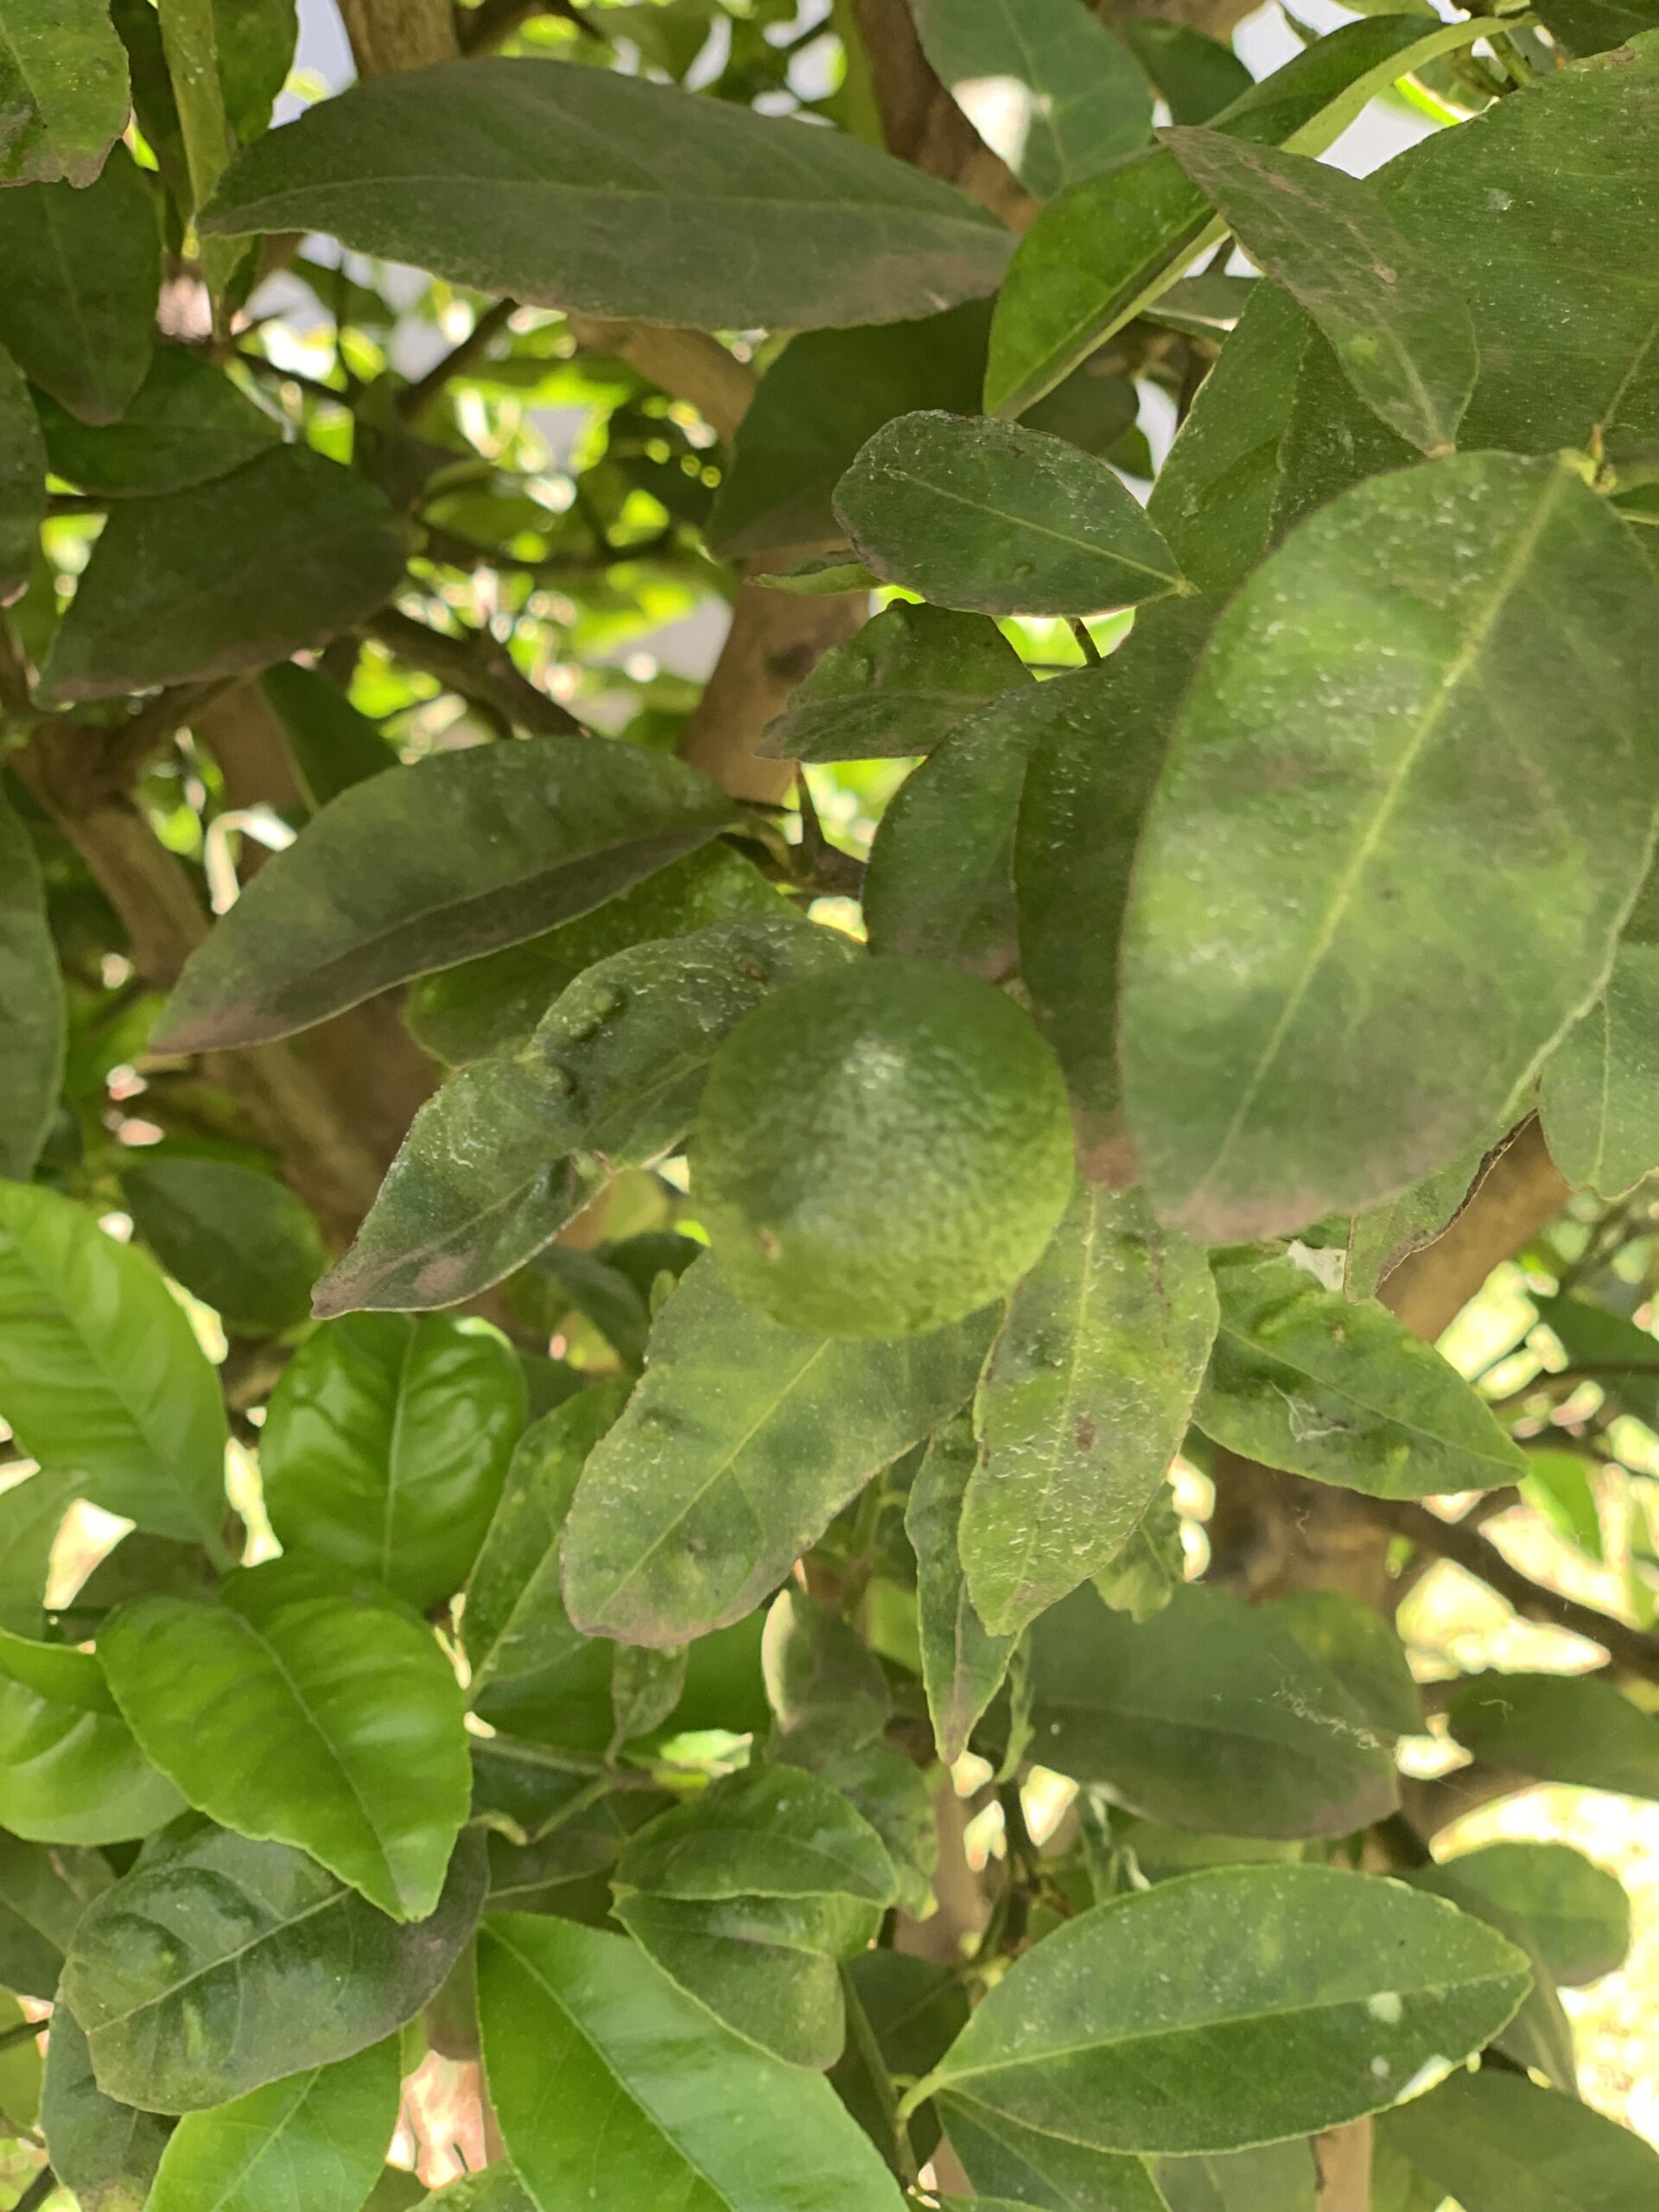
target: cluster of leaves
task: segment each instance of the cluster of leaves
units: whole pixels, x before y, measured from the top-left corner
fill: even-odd
[[[1493,1846],[1435,1862],[1396,1752],[1429,1724],[1393,1624],[1332,1591],[1253,1605],[1189,1570],[1169,1470],[1246,1459],[1340,1491],[1396,1532],[1402,1596],[1446,1526],[1417,1501],[1477,1493],[1458,1555],[1514,1586],[1478,1516],[1522,1497],[1595,1559],[1614,1496],[1635,1626],[1606,1619],[1603,1673],[1464,1675],[1440,1688],[1447,1738],[1506,1788],[1535,1777],[1659,1799],[1647,1471],[1659,1468],[1654,908],[1659,591],[1647,544],[1659,433],[1659,35],[1599,0],[1459,20],[1366,14],[1255,84],[1229,48],[1166,23],[1115,31],[1075,0],[913,0],[921,48],[1003,156],[1023,234],[877,143],[881,48],[838,5],[831,90],[798,84],[797,8],[766,0],[465,11],[461,44],[513,46],[366,82],[270,130],[296,31],[289,0],[0,0],[0,2113],[88,2212],[390,2212],[421,2193],[385,2156],[425,2041],[481,2054],[507,2157],[444,2196],[455,2212],[643,2203],[868,2212],[927,2200],[944,2138],[986,2212],[1313,2212],[1322,2136],[1366,2118],[1377,2212],[1626,2212],[1655,2199],[1659,2157],[1581,2103],[1559,1988],[1610,1972],[1630,1936],[1619,1885],[1561,1846]],[[691,688],[615,658],[747,568],[780,594],[883,607],[804,678],[761,748],[879,823],[868,864],[677,757]],[[1375,1294],[1475,1193],[1535,1116],[1577,1205],[1521,1255],[1529,1295],[1472,1382]],[[438,1084],[365,1214],[308,1205],[304,1039],[393,1003]],[[1002,1828],[988,1920],[924,1956],[951,1770]],[[1441,126],[1363,184],[1314,158],[1384,94]],[[638,324],[755,390],[724,434],[639,365]],[[418,269],[453,351],[404,378],[389,261]],[[229,706],[256,717],[283,780],[251,793]],[[831,1050],[817,1032],[868,1002],[905,1014]],[[1033,1836],[1033,1760],[1076,1795]],[[1144,427],[1162,394],[1181,426],[1155,480]],[[71,1573],[92,1505],[130,1530]],[[1024,97],[1007,131],[975,99],[992,81]],[[758,1054],[777,1104],[741,1121]]]

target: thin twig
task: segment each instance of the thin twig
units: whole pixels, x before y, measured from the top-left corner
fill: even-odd
[[[578,719],[524,677],[505,648],[485,632],[467,630],[459,636],[439,632],[390,607],[370,618],[364,628],[400,658],[435,677],[443,686],[517,727],[535,734],[590,734]]]
[[[477,319],[471,332],[423,376],[399,392],[396,404],[399,417],[407,422],[416,420],[441,394],[448,381],[470,365],[508,325],[519,303],[507,296],[497,301]]]
[[[1080,618],[1073,618],[1069,621],[1069,626],[1080,648],[1085,663],[1090,665],[1102,664],[1103,657],[1085,621]]]
[[[0,2032],[0,2053],[31,2041],[43,2034],[50,2024],[48,2017],[22,2021]]]
[[[53,2168],[48,2164],[41,2169],[16,2203],[13,2212],[39,2212],[56,2189],[57,2180]]]

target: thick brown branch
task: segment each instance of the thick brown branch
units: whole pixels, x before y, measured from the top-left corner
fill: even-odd
[[[582,351],[617,355],[669,396],[689,402],[724,442],[730,442],[755,391],[757,380],[753,371],[709,334],[684,328],[577,315],[569,318],[571,330]]]
[[[340,12],[349,38],[359,76],[367,79],[423,67],[457,57],[460,48],[451,0],[339,0]]]
[[[1023,230],[1034,219],[1039,204],[978,135],[928,64],[906,0],[854,0],[856,25],[868,60],[874,97],[889,150],[915,166],[957,187],[1013,228]]]
[[[787,797],[795,779],[793,763],[757,757],[753,747],[768,723],[781,713],[789,695],[828,648],[852,635],[865,620],[868,603],[864,594],[803,597],[746,584],[738,594],[730,630],[715,670],[682,734],[681,755],[738,798],[779,803]]]

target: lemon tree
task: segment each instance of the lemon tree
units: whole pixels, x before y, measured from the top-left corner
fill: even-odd
[[[0,0],[0,2202],[33,2212],[1632,2212],[1659,2202],[1659,2157],[1574,2051],[1573,2018],[1632,1952],[1632,1900],[1565,1839],[1472,1842],[1461,1817],[1536,1783],[1659,1802],[1658,984],[1659,20],[1644,0],[1266,17],[1236,47],[1236,0]],[[1421,1586],[1450,1560],[1509,1626],[1444,1642]]]

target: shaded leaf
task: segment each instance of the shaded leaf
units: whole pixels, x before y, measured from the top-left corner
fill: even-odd
[[[890,1463],[966,1401],[988,1338],[991,1316],[983,1313],[932,1333],[890,1343],[810,1337],[779,1327],[737,1300],[708,1257],[690,1268],[658,1315],[646,1373],[622,1417],[586,1465],[567,1527],[563,1587],[574,1618],[592,1632],[671,1646],[739,1618],[760,1600],[876,1470]]]
[[[1317,2212],[1318,2171],[1312,2146],[1306,2140],[1287,2142],[1219,2157],[1164,2159],[1158,2164],[1158,2177],[1172,2212]]]
[[[945,2093],[937,2101],[952,2145],[976,2187],[1020,2190],[1017,2201],[1044,2209],[1044,2212],[1169,2212],[1145,2162],[1134,2155],[1111,2152],[1026,2126],[1006,2113]]]
[[[1482,1923],[1404,1886],[1323,1867],[1255,1866],[1200,1873],[1094,1908],[1052,1935],[991,1990],[932,2079],[952,2100],[1101,2150],[1227,2151],[1337,2126],[1392,2103],[1426,2064],[1445,2065],[1480,2047],[1511,2013],[1526,1986],[1525,1960]]]
[[[263,1489],[271,1527],[286,1550],[374,1578],[420,1611],[452,1595],[465,1582],[499,1497],[509,1459],[526,1418],[525,1383],[511,1345],[486,1324],[397,1314],[337,1320],[312,1335],[285,1369],[270,1398],[259,1449]]]
[[[1128,20],[1122,27],[1122,35],[1170,110],[1172,120],[1177,124],[1205,124],[1250,89],[1253,80],[1249,69],[1228,45],[1185,24],[1150,17]]]
[[[1325,1287],[1297,1262],[1240,1248],[1216,1258],[1221,1318],[1211,1363],[1194,1414],[1204,1433],[1242,1455],[1374,1496],[1414,1497],[1510,1484],[1524,1471],[1525,1457],[1478,1394],[1438,1351],[1375,1303],[1355,1304]]]
[[[0,1061],[0,1177],[26,1179],[33,1170],[56,1110],[65,1055],[66,1015],[64,988],[48,915],[43,882],[31,839],[0,787],[0,1033],[6,1042]]]
[[[1117,474],[1102,461],[1043,432],[979,418],[922,411],[890,423],[865,445],[836,490],[836,510],[861,556],[878,575],[944,607],[995,614],[1079,615],[1166,594],[1179,586],[1179,571],[1162,541]]]
[[[1535,1780],[1567,1783],[1647,1799],[1659,1799],[1659,1721],[1638,1709],[1607,1682],[1581,1676],[1490,1672],[1464,1681],[1453,1692],[1446,1708],[1449,1725],[1455,1739],[1486,1766]]]
[[[315,811],[353,785],[399,765],[397,754],[375,724],[353,707],[346,694],[321,671],[288,660],[265,671],[257,680],[259,695],[276,721],[297,781],[307,801]]]
[[[0,1986],[46,2000],[55,1993],[63,1959],[76,1925],[87,1904],[114,1879],[109,1864],[96,1849],[26,1842],[14,1836],[0,1834]]]
[[[41,1643],[0,1630],[0,1798],[8,1827],[18,1837],[48,1843],[96,1845],[141,1838],[175,1816],[182,1803],[176,1790],[143,1754],[115,1705],[99,1658],[69,1646]]]
[[[41,696],[59,704],[257,669],[346,629],[384,601],[398,582],[410,548],[405,525],[372,484],[302,446],[279,446],[225,476],[174,493],[119,502],[99,539],[41,675]]]
[[[1337,1591],[1309,1588],[1268,1602],[1269,1617],[1288,1630],[1310,1656],[1337,1681],[1367,1725],[1384,1734],[1406,1735],[1425,1732],[1423,1702],[1400,1637],[1389,1621],[1371,1605]]]
[[[935,2067],[966,2022],[969,2012],[966,1992],[949,1967],[894,1950],[874,1948],[842,1963],[842,1978],[848,2017],[848,2044],[829,2077],[842,2101],[898,2173],[902,2166],[895,2133],[893,2076],[918,2078]],[[912,2117],[908,2131],[914,2156],[926,2159],[936,2147],[940,2132],[937,2114],[929,2107]]]
[[[1617,1969],[1627,1955],[1630,1941],[1630,1902],[1622,1882],[1577,1851],[1560,1842],[1497,1841],[1459,1853],[1443,1864],[1465,1888],[1482,1891],[1521,1923],[1535,1942],[1554,1980],[1569,1986],[1584,1985]]]
[[[331,2065],[292,2075],[212,2111],[189,2113],[179,2122],[163,2153],[145,2212],[359,2212],[367,2188],[378,2177],[398,2113],[400,2066],[398,2038],[394,2036]]]
[[[1146,1514],[1185,1433],[1216,1330],[1216,1287],[1203,1250],[1158,1229],[1139,1192],[1116,1193],[1084,1183],[1043,1258],[1013,1293],[978,1387],[974,1421],[982,1451],[963,1506],[960,1547],[975,1610],[998,1633],[1014,1633],[1116,1556]]]
[[[1573,1025],[1545,1064],[1539,1088],[1539,1116],[1550,1152],[1568,1185],[1611,1198],[1627,1192],[1659,1163],[1659,1055],[1653,1042],[1659,1031],[1659,943],[1620,941],[1603,995],[1583,1018]]]
[[[1532,1984],[1514,2016],[1493,2039],[1493,2049],[1517,2066],[1575,2096],[1579,2091],[1573,2031],[1543,1960],[1526,1925],[1485,1891],[1463,1884],[1453,1863],[1412,1868],[1404,1877],[1415,1887],[1446,1898],[1464,1911],[1486,1922],[1528,1960]]]
[[[66,2003],[60,2002],[54,2012],[43,2078],[41,2120],[51,2164],[60,2181],[73,2191],[82,2212],[142,2212],[174,2123],[170,2118],[123,2104],[105,2094],[96,2081],[85,2034]]]
[[[1659,2155],[1649,2143],[1570,2096],[1536,2087],[1521,2075],[1484,2069],[1476,2075],[1454,2075],[1428,2096],[1404,2106],[1380,2123],[1389,2137],[1439,2188],[1454,2193],[1465,2212],[1618,2212],[1651,2198],[1659,2183]]]
[[[912,1486],[905,1525],[917,1557],[917,1607],[924,1680],[939,1758],[948,1766],[962,1758],[975,1724],[990,1706],[1006,1675],[1016,1637],[991,1633],[973,1607],[960,1553],[959,1534],[965,1497],[980,1451],[969,1417],[962,1414],[935,1433]]]
[[[786,1748],[790,1739],[802,1736],[818,1746],[854,1747],[879,1738],[890,1716],[893,1694],[880,1661],[848,1618],[834,1606],[786,1585],[767,1611],[761,1646],[762,1675],[778,1734]]]
[[[1199,665],[1140,850],[1125,938],[1121,1046],[1127,1096],[1147,1184],[1160,1211],[1211,1239],[1273,1233],[1389,1198],[1475,1141],[1602,980],[1618,922],[1643,873],[1655,785],[1638,732],[1659,676],[1659,590],[1622,525],[1567,464],[1481,453],[1371,479],[1305,521],[1230,604]],[[1228,959],[1215,960],[1210,915],[1227,915]],[[1524,988],[1506,995],[1497,979],[1524,971]]]
[[[141,385],[118,418],[90,427],[45,392],[37,404],[53,472],[92,493],[117,497],[160,494],[189,488],[238,468],[281,439],[281,425],[253,404],[202,355],[180,345],[158,345]]]
[[[1007,255],[1007,233],[966,197],[849,137],[779,121],[611,73],[548,61],[490,58],[380,79],[324,103],[237,157],[202,225],[207,234],[318,229],[360,251],[426,267],[454,282],[540,305],[711,329],[836,325],[918,316],[995,289]],[[436,183],[411,187],[409,147],[420,146]]]
[[[1033,1750],[1045,1763],[1085,1783],[1101,1783],[1128,1808],[1175,1827],[1243,1836],[1339,1836],[1387,1815],[1398,1800],[1393,1762],[1332,1675],[1312,1660],[1284,1626],[1221,1591],[1185,1586],[1144,1623],[1109,1610],[1090,1589],[1077,1592],[1041,1618],[1032,1630]]]
[[[103,2092],[154,2111],[186,2112],[210,2107],[293,2073],[350,2057],[412,2018],[442,1984],[473,1929],[483,1897],[487,1865],[481,1833],[463,1833],[435,1912],[410,1926],[392,1922],[302,1853],[277,1843],[253,1841],[192,1819],[150,1842],[137,1866],[90,1908],[77,1929],[64,1974],[63,1997],[85,2031]]]
[[[1620,46],[1656,26],[1651,0],[1546,0],[1537,12],[1554,39],[1569,55],[1585,56]]]
[[[92,183],[125,126],[129,105],[125,55],[99,0],[10,0],[0,30],[0,183],[11,185],[63,181],[81,188]]]
[[[85,423],[117,421],[143,383],[149,364],[161,268],[161,238],[151,193],[129,153],[114,147],[96,181],[79,190],[65,182],[0,191],[0,259],[9,276],[0,296],[0,340],[25,374]]]
[[[225,1416],[216,1375],[158,1272],[145,1256],[105,1235],[87,1211],[46,1188],[0,1184],[0,1414],[10,1425],[21,1447],[48,1471],[79,1473],[84,1496],[145,1529],[221,1550]]]
[[[318,1224],[301,1200],[273,1176],[229,1161],[184,1156],[139,1157],[122,1175],[122,1190],[137,1230],[175,1281],[218,1312],[230,1333],[264,1337],[293,1326],[308,1314],[312,1286],[327,1263]]]
[[[992,698],[1031,684],[1028,671],[1007,639],[988,620],[925,605],[897,601],[882,610],[846,642],[830,650],[791,694],[785,712],[770,724],[756,750],[766,756],[815,762],[925,754]]]
[[[35,410],[25,379],[9,355],[0,349],[0,606],[10,604],[23,593],[38,552],[40,527],[47,513],[46,452]]]

